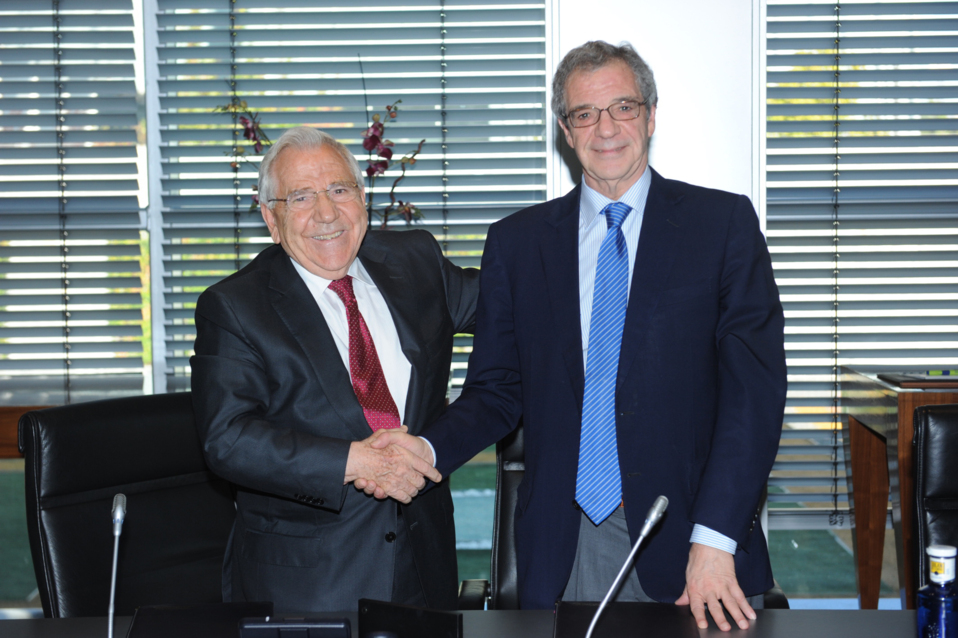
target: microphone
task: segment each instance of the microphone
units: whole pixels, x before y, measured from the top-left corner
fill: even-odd
[[[112,515],[113,521],[113,535],[117,537],[121,534],[122,526],[125,518],[126,510],[126,504],[127,500],[124,494],[120,493],[115,495],[113,503]]]
[[[113,563],[111,577],[111,587],[108,614],[108,638],[113,638],[114,618],[114,609],[118,555],[119,539],[126,513],[126,496],[121,493],[117,493],[114,498],[112,512],[114,542],[113,557]]]
[[[602,613],[613,595],[619,588],[626,574],[632,565],[639,548],[646,537],[662,517],[668,505],[668,499],[663,495],[659,495],[648,512],[640,533],[630,553],[612,585],[599,606],[591,622],[585,638],[591,638],[595,626]]]

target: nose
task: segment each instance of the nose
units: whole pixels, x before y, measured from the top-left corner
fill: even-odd
[[[316,222],[327,224],[336,220],[339,216],[339,211],[333,202],[323,193],[319,193],[313,208],[312,217]]]
[[[601,109],[598,116],[598,120],[595,125],[596,133],[604,137],[614,136],[618,131],[618,127],[619,123],[610,116],[608,109]]]

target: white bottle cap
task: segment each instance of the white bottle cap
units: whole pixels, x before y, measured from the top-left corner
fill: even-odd
[[[929,577],[932,582],[940,584],[945,584],[955,580],[955,558],[958,551],[955,547],[944,545],[933,545],[926,548],[926,552],[929,557]]]
[[[933,557],[946,558],[958,556],[958,550],[955,546],[941,545],[931,545],[926,548],[926,552],[928,556]]]

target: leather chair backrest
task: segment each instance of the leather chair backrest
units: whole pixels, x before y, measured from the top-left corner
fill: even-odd
[[[31,411],[19,420],[19,448],[25,456],[26,502],[31,551],[41,600],[46,617],[105,616],[108,608],[113,549],[111,505],[117,492],[127,496],[127,513],[120,540],[115,609],[117,615],[131,615],[139,605],[221,602],[222,561],[235,513],[230,485],[208,472],[194,423],[190,393],[180,393],[112,399]]]
[[[914,415],[914,458],[916,478],[915,499],[918,560],[916,562],[919,587],[928,583],[928,558],[925,552],[925,547],[934,544],[958,546],[958,404],[945,405],[927,405],[916,408]]]
[[[497,443],[497,488],[496,492],[490,577],[489,609],[519,609],[514,522],[514,518],[518,489],[524,474],[524,459],[522,426],[520,425],[509,435]]]

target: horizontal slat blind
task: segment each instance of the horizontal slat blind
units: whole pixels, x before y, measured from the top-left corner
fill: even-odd
[[[163,201],[168,385],[172,390],[188,386],[188,362],[194,337],[193,314],[196,298],[203,289],[243,265],[269,242],[258,211],[247,213],[258,160],[240,165],[237,185],[230,165],[235,126],[228,114],[214,113],[214,107],[231,102],[231,80],[235,76],[237,96],[260,114],[264,130],[275,141],[286,128],[304,124],[322,128],[347,145],[366,167],[361,135],[374,113],[385,113],[385,106],[401,99],[399,117],[387,122],[386,137],[394,142],[397,157],[411,151],[424,139],[422,151],[397,190],[397,197],[417,205],[426,217],[415,225],[431,230],[442,243],[448,256],[461,265],[478,265],[488,223],[545,198],[546,185],[544,4],[524,2],[422,2],[322,3],[292,0],[159,0],[159,75],[162,133]],[[372,195],[378,210],[384,206],[398,166],[377,179]],[[460,378],[471,343],[458,341],[454,365]],[[232,6],[235,29],[229,31]]]
[[[143,86],[142,65],[138,73],[134,7],[130,0],[40,0],[28,3],[0,0],[0,381],[0,404],[55,404],[144,391],[144,369],[150,365],[148,243],[141,216],[146,200],[145,150],[139,143],[137,88]]]
[[[848,510],[841,449],[833,450],[833,364],[871,371],[922,370],[958,367],[958,99],[958,2],[796,2],[769,0],[767,32],[767,236],[785,311],[789,390],[782,447],[770,482],[773,506],[833,509],[832,488],[837,487],[839,509]],[[836,196],[838,227],[832,224]],[[837,302],[837,357],[834,347]]]

